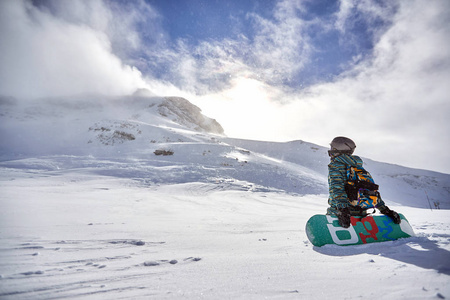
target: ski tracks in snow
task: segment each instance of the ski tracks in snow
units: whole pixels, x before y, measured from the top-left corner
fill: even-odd
[[[2,272],[0,279],[0,299],[59,299],[100,294],[104,297],[113,292],[116,298],[118,292],[127,291],[127,296],[139,295],[141,297],[145,295],[151,296],[158,292],[152,289],[153,283],[158,277],[171,272],[170,268],[176,268],[186,264],[202,261],[200,257],[161,257],[165,242],[147,242],[140,240],[117,240],[63,240],[59,241],[41,240],[24,242],[17,244],[12,241],[3,244],[0,250],[0,264]]]

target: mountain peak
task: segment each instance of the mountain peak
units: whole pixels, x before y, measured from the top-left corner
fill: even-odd
[[[169,117],[173,117],[173,121],[181,125],[194,129],[198,131],[204,131],[217,134],[223,134],[224,131],[221,125],[214,119],[205,116],[201,113],[201,109],[184,98],[180,97],[165,97],[163,101],[158,106],[158,111],[162,116]]]

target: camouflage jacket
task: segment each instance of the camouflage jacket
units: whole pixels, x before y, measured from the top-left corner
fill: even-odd
[[[328,201],[329,207],[326,214],[335,214],[338,209],[342,208],[349,207],[350,211],[352,215],[356,215],[361,214],[361,210],[350,205],[349,199],[345,190],[345,186],[347,179],[347,168],[350,166],[362,166],[363,162],[361,158],[357,156],[344,154],[331,158],[331,162],[328,166],[328,171],[329,197]],[[379,199],[379,203],[376,207],[381,211],[385,206],[385,205],[382,199]]]

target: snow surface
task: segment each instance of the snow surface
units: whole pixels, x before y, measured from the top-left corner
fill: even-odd
[[[331,246],[313,247],[307,239],[304,228],[309,216],[327,211],[327,157],[325,148],[302,141],[281,143],[241,140],[207,132],[208,127],[201,126],[208,118],[199,117],[199,111],[184,101],[173,101],[159,109],[168,99],[140,93],[132,97],[114,98],[95,96],[81,96],[68,99],[42,99],[37,102],[22,102],[9,98],[0,99],[0,277],[0,299],[174,299],[379,299],[450,299],[450,175],[392,165],[365,159],[366,166],[380,186],[386,204],[407,216],[417,236],[392,242],[348,247]],[[154,155],[155,150],[173,151],[173,155]]]

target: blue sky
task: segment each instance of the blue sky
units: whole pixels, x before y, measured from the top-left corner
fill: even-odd
[[[177,82],[176,75],[164,71],[174,62],[154,55],[158,51],[158,45],[177,52],[178,44],[181,40],[191,53],[197,53],[197,63],[209,59],[212,54],[198,51],[202,44],[206,42],[219,44],[250,67],[272,69],[278,75],[264,78],[269,82],[295,89],[302,88],[320,82],[333,80],[337,76],[351,67],[356,56],[361,60],[371,54],[376,36],[388,28],[390,20],[373,14],[368,18],[357,9],[351,10],[343,23],[343,28],[337,28],[334,24],[341,8],[339,1],[302,1],[283,7],[280,1],[230,1],[170,0],[166,1],[146,0],[159,17],[150,20],[154,26],[146,27],[150,19],[143,19],[137,25],[147,50],[152,49],[146,53],[139,51],[133,54],[142,58],[149,64],[139,64],[140,70],[156,78]],[[284,64],[277,65],[277,61],[270,63],[265,60],[258,60],[259,51],[278,51],[283,41],[269,40],[286,26],[289,20],[302,22],[291,27],[292,32],[285,41],[297,49],[297,53],[286,53],[286,57],[278,57],[279,60],[287,59],[295,61],[291,65],[296,69],[286,68]],[[388,1],[380,1],[377,7],[384,7],[385,14],[391,15],[397,7]],[[238,49],[230,45],[224,45],[226,41],[235,41],[246,46]],[[154,23],[158,24],[159,36],[155,38]],[[215,89],[215,82],[208,82],[209,88]],[[296,66],[295,59],[304,64],[300,67]],[[203,90],[199,87],[196,91],[202,94]],[[128,52],[123,59],[130,59]],[[262,42],[264,35],[269,38]],[[221,78],[223,74],[214,73]]]
[[[250,25],[246,17],[247,12],[254,11],[263,13],[272,10],[275,3],[274,1],[200,1],[160,1],[150,0],[146,2],[152,5],[162,16],[171,16],[162,21],[164,29],[166,29],[171,39],[176,39],[183,38],[188,39],[195,44],[204,39],[215,39],[217,40],[237,35],[246,27]]]
[[[201,108],[205,114],[218,120],[228,136],[259,140],[284,141],[300,139],[326,146],[333,137],[340,135],[348,136],[356,141],[358,154],[382,161],[450,173],[450,140],[448,135],[450,107],[450,2],[439,0],[342,0],[338,1],[302,0],[231,0],[223,1],[209,0],[72,0],[1,0],[0,8],[0,94],[28,99],[98,93],[112,95],[130,95],[138,88],[146,88],[158,96],[183,96]]]

